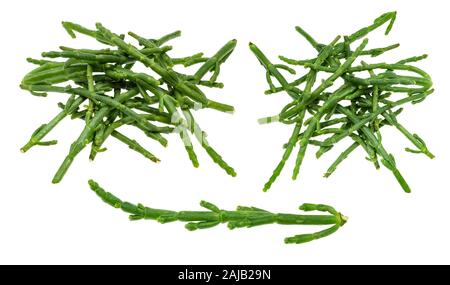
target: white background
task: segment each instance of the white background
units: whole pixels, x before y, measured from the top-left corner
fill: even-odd
[[[448,7],[445,1],[347,1],[104,1],[16,1],[2,3],[0,20],[2,69],[0,164],[0,263],[11,264],[102,264],[353,264],[450,263],[450,213],[448,108],[449,104]],[[28,56],[38,57],[41,51],[56,50],[58,46],[97,47],[95,40],[82,36],[72,41],[60,25],[61,20],[73,21],[92,28],[97,20],[117,33],[136,32],[152,38],[181,28],[183,37],[171,43],[174,47],[172,55],[188,55],[200,51],[212,54],[228,40],[238,38],[238,46],[222,69],[221,78],[226,88],[208,93],[211,98],[235,105],[237,111],[232,115],[211,111],[200,111],[195,114],[199,123],[208,133],[210,142],[238,172],[237,178],[228,177],[197,145],[201,168],[192,168],[177,135],[169,136],[169,147],[165,149],[132,130],[128,134],[136,134],[138,139],[163,160],[157,166],[112,140],[107,142],[108,152],[99,155],[95,162],[89,162],[87,149],[80,154],[60,185],[51,185],[51,178],[83,126],[79,121],[66,120],[47,137],[59,139],[59,144],[52,147],[36,147],[24,155],[18,150],[37,126],[49,120],[58,112],[56,103],[67,99],[64,94],[52,94],[47,98],[36,98],[19,89],[21,77],[33,67],[24,60]],[[428,53],[430,58],[417,64],[433,76],[436,92],[421,104],[408,106],[400,118],[405,125],[425,138],[436,159],[404,152],[403,148],[411,145],[399,133],[389,128],[383,131],[385,147],[396,155],[398,166],[412,187],[412,194],[404,193],[388,170],[376,171],[359,150],[352,154],[329,179],[322,178],[322,174],[349,141],[317,161],[312,150],[307,153],[298,181],[291,181],[292,157],[281,176],[267,194],[260,191],[282,154],[281,146],[287,141],[293,127],[280,124],[257,125],[256,118],[277,113],[289,100],[286,94],[263,96],[266,85],[264,71],[247,47],[250,40],[255,43],[274,61],[281,54],[297,58],[309,58],[315,51],[294,31],[294,26],[301,25],[321,42],[327,43],[338,34],[348,34],[371,23],[381,13],[398,10],[397,21],[390,36],[384,37],[381,29],[370,37],[369,47],[377,47],[399,42],[401,47],[379,60],[392,60]],[[187,232],[180,222],[162,225],[152,221],[129,222],[125,214],[101,202],[87,186],[88,178],[94,178],[106,189],[131,202],[141,202],[151,207],[179,210],[197,210],[201,199],[213,202],[227,210],[239,205],[251,205],[277,212],[298,213],[297,207],[304,202],[331,204],[350,218],[346,225],[330,237],[302,245],[284,245],[284,237],[304,232],[315,231],[317,227],[271,225],[230,231],[223,225],[205,231]]]

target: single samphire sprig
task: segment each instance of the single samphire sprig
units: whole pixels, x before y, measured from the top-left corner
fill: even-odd
[[[274,213],[254,207],[238,206],[235,211],[222,210],[215,205],[205,201],[201,201],[200,205],[208,211],[174,211],[150,208],[140,204],[135,205],[121,200],[114,195],[106,191],[95,181],[89,179],[89,186],[103,201],[114,208],[118,208],[127,213],[130,214],[129,219],[133,221],[142,219],[155,220],[161,223],[165,223],[177,221],[188,222],[185,226],[190,231],[210,228],[226,222],[229,229],[242,228],[248,228],[257,226],[270,224],[293,225],[333,225],[323,230],[313,233],[297,235],[285,238],[285,243],[296,244],[304,243],[328,236],[335,232],[346,223],[347,218],[330,206],[319,204],[302,204],[299,209],[306,212],[315,211],[319,211],[329,213],[325,215],[310,215],[288,214]]]
[[[397,118],[403,109],[403,105],[410,103],[415,104],[421,102],[433,92],[431,78],[426,72],[412,64],[426,58],[427,55],[414,56],[392,63],[368,63],[364,61],[356,62],[363,56],[376,57],[399,46],[395,44],[384,47],[367,49],[368,41],[366,37],[369,33],[388,22],[385,34],[389,33],[396,18],[396,12],[388,12],[375,19],[371,25],[360,29],[348,36],[334,38],[329,44],[320,44],[302,28],[296,26],[296,31],[306,39],[318,53],[317,57],[301,60],[280,56],[280,61],[293,66],[301,66],[306,69],[305,74],[290,82],[281,72],[286,71],[292,74],[297,73],[294,69],[284,64],[273,64],[254,43],[250,43],[250,48],[266,71],[266,77],[269,87],[265,94],[274,94],[284,91],[293,99],[277,115],[260,119],[260,123],[280,122],[294,125],[292,135],[284,146],[284,155],[262,190],[267,191],[278,177],[295,148],[299,146],[292,177],[295,181],[299,173],[308,146],[318,146],[316,154],[317,159],[330,150],[340,141],[346,139],[351,140],[350,144],[329,167],[323,177],[329,177],[344,160],[356,149],[360,147],[368,154],[367,158],[378,170],[380,161],[387,169],[391,171],[405,192],[410,192],[410,188],[398,169],[393,155],[387,151],[383,144],[380,129],[385,126],[393,126],[408,139],[415,147],[405,149],[409,152],[423,154],[431,158],[435,158],[419,135],[410,132]],[[364,38],[359,44],[355,42]],[[274,81],[278,82],[279,86],[275,85]],[[351,46],[357,44],[356,49]]]
[[[29,58],[28,61],[39,66],[24,76],[20,87],[34,95],[45,97],[48,92],[70,94],[68,101],[57,104],[61,109],[57,115],[47,123],[40,126],[21,149],[22,153],[37,145],[45,146],[57,144],[56,140],[44,141],[45,137],[66,117],[76,118],[84,120],[85,126],[78,138],[73,142],[67,155],[53,178],[53,184],[61,181],[75,158],[86,146],[91,145],[90,156],[91,161],[101,152],[107,150],[104,146],[108,138],[112,137],[154,162],[159,162],[158,158],[135,140],[128,137],[119,128],[125,125],[135,127],[142,131],[146,136],[162,145],[167,146],[166,133],[176,133],[181,138],[189,158],[194,166],[198,167],[199,163],[190,138],[192,134],[211,158],[232,177],[236,175],[234,169],[228,165],[206,139],[206,133],[200,128],[193,115],[193,111],[207,108],[225,112],[234,112],[234,107],[210,99],[202,92],[202,87],[215,88],[222,88],[223,84],[217,81],[221,66],[233,51],[236,45],[236,40],[231,40],[210,57],[206,57],[201,53],[179,58],[170,57],[168,53],[172,48],[167,42],[181,35],[179,31],[174,32],[157,39],[142,37],[132,32],[128,34],[138,45],[132,44],[125,40],[125,35],[117,35],[97,22],[96,29],[92,30],[71,22],[62,22],[63,26],[72,38],[76,37],[75,32],[94,38],[108,47],[103,49],[79,49],[61,46],[59,51],[43,52],[42,56],[47,59],[40,60]],[[179,67],[188,67],[195,65],[199,66],[193,74],[184,74],[179,71]],[[144,73],[135,69],[136,62],[148,68],[149,73]],[[209,79],[205,79],[208,73],[212,74]],[[57,58],[61,61],[48,60]]]

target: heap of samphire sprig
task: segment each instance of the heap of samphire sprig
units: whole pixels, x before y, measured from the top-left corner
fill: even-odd
[[[385,126],[393,126],[405,136],[416,148],[405,148],[408,152],[424,154],[430,158],[434,157],[428,149],[424,141],[416,134],[410,132],[398,120],[398,116],[403,110],[402,106],[408,103],[415,104],[421,102],[433,92],[431,78],[426,72],[412,65],[415,62],[425,59],[427,55],[416,56],[390,63],[367,63],[362,60],[356,63],[363,56],[376,57],[400,45],[396,44],[380,48],[366,49],[368,38],[363,39],[354,50],[351,45],[387,22],[386,36],[391,29],[396,17],[396,12],[388,12],[375,19],[372,24],[342,38],[338,36],[328,44],[320,44],[302,28],[296,27],[297,31],[307,40],[318,53],[317,57],[303,60],[298,60],[280,56],[281,60],[290,65],[304,67],[307,71],[302,77],[290,82],[280,73],[283,70],[295,75],[295,70],[283,64],[272,64],[256,45],[250,43],[250,48],[266,71],[269,88],[265,93],[272,94],[284,91],[293,99],[275,116],[259,119],[260,123],[280,122],[293,125],[292,135],[285,146],[282,158],[264,187],[264,191],[268,190],[279,175],[295,147],[299,146],[292,178],[296,180],[308,146],[318,146],[316,154],[317,159],[329,151],[339,142],[347,138],[353,140],[331,165],[323,176],[328,177],[335,171],[337,167],[351,152],[360,147],[367,153],[367,158],[378,170],[380,162],[392,172],[405,192],[410,192],[410,188],[398,169],[393,155],[388,152],[383,144],[380,129]],[[275,86],[273,79],[278,80],[279,86]],[[322,74],[325,78],[320,81]]]
[[[199,164],[190,139],[189,133],[193,134],[211,158],[231,176],[236,176],[235,172],[208,143],[205,132],[200,129],[192,114],[192,110],[207,108],[233,113],[234,107],[208,99],[200,87],[222,88],[223,84],[216,81],[220,71],[220,66],[231,54],[236,44],[236,40],[232,40],[225,44],[217,53],[210,57],[206,57],[201,53],[186,57],[174,58],[167,54],[172,48],[165,43],[181,35],[179,31],[164,36],[158,39],[150,39],[131,32],[128,35],[135,39],[140,47],[127,42],[124,35],[117,35],[98,23],[94,31],[73,23],[63,21],[63,26],[73,39],[76,32],[89,36],[110,47],[103,49],[77,49],[61,46],[59,51],[43,52],[42,56],[50,59],[57,58],[61,61],[27,59],[38,66],[24,77],[21,83],[22,88],[37,96],[47,96],[47,92],[65,93],[71,95],[65,103],[59,103],[60,111],[52,120],[38,128],[21,150],[25,152],[35,145],[54,145],[56,140],[44,141],[45,136],[62,120],[66,117],[82,119],[85,125],[84,129],[71,146],[69,152],[53,178],[53,183],[60,182],[75,158],[87,145],[91,144],[90,159],[94,159],[99,152],[105,151],[104,144],[109,137],[113,137],[152,161],[159,162],[158,158],[133,139],[125,135],[119,128],[124,125],[133,126],[141,130],[148,137],[164,146],[168,145],[165,133],[177,132],[182,140],[189,157],[196,168]],[[186,66],[201,65],[193,75],[187,75],[175,70],[176,65]],[[151,74],[135,71],[134,67],[138,61],[153,72]],[[209,72],[213,73],[209,79],[203,79]]]

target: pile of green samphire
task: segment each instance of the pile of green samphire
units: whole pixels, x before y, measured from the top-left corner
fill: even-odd
[[[233,112],[234,107],[208,99],[199,86],[223,88],[223,84],[216,81],[220,71],[220,66],[231,54],[236,44],[236,40],[230,41],[210,58],[204,57],[203,53],[181,58],[172,58],[166,53],[173,48],[164,43],[181,35],[179,31],[167,35],[155,40],[142,37],[130,31],[129,35],[142,46],[138,48],[124,41],[124,35],[116,35],[98,23],[97,30],[90,30],[74,23],[63,22],[64,27],[72,37],[78,32],[92,37],[104,44],[117,47],[97,50],[60,47],[60,51],[43,52],[42,56],[46,58],[61,58],[65,61],[58,61],[27,59],[40,66],[26,74],[20,86],[37,96],[46,96],[48,92],[65,93],[70,95],[66,103],[59,103],[61,111],[48,123],[41,126],[34,132],[29,141],[21,150],[25,152],[35,145],[52,145],[57,141],[41,141],[65,117],[79,118],[85,121],[85,128],[71,146],[70,150],[53,179],[53,183],[60,182],[76,156],[89,144],[91,144],[90,159],[94,159],[98,153],[104,151],[104,143],[110,136],[122,142],[152,161],[159,162],[158,158],[135,141],[118,130],[122,125],[131,125],[141,130],[145,135],[163,145],[167,145],[166,133],[177,132],[182,140],[192,164],[197,168],[199,164],[188,133],[194,135],[211,158],[230,175],[235,176],[235,172],[209,144],[204,133],[193,118],[192,111],[204,108],[209,108],[224,112]],[[190,66],[195,64],[202,64],[194,75],[187,75],[174,71],[172,67],[178,65]],[[155,76],[132,70],[138,61],[152,70]],[[205,74],[213,72],[210,79],[204,80]],[[76,86],[62,85],[72,81]]]
[[[391,29],[396,17],[396,12],[389,12],[378,17],[370,26],[362,28],[348,36],[334,38],[329,44],[321,44],[299,26],[295,30],[306,39],[318,53],[317,57],[300,60],[292,59],[282,56],[278,57],[284,62],[294,66],[301,66],[307,69],[306,74],[289,83],[279,71],[283,70],[293,74],[297,73],[292,68],[283,64],[272,64],[256,45],[250,43],[250,48],[266,71],[269,88],[265,93],[272,94],[284,91],[293,99],[277,115],[260,119],[259,123],[279,122],[293,126],[292,134],[284,148],[284,155],[262,190],[267,191],[279,175],[295,147],[299,146],[292,178],[296,180],[307,149],[309,145],[317,147],[316,157],[318,158],[330,150],[340,141],[347,138],[353,140],[331,165],[323,176],[328,177],[335,171],[337,167],[351,152],[360,147],[367,153],[367,158],[378,170],[380,162],[392,172],[405,192],[410,192],[410,188],[398,169],[393,155],[386,150],[383,144],[380,129],[385,126],[394,126],[414,145],[416,149],[406,148],[408,152],[421,153],[433,158],[425,143],[419,136],[408,131],[398,120],[398,116],[403,110],[402,106],[408,103],[415,104],[421,102],[433,92],[431,78],[425,71],[411,64],[424,59],[427,55],[416,56],[400,60],[393,63],[367,63],[363,60],[355,64],[358,59],[364,56],[376,57],[390,50],[397,48],[399,44],[378,48],[365,49],[368,43],[367,37],[353,50],[351,45],[385,23],[389,23],[385,32],[386,36]],[[280,86],[274,86],[273,78],[278,81]],[[324,74],[324,80],[317,80]]]

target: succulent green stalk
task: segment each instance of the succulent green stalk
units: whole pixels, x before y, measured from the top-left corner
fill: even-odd
[[[194,134],[198,141],[205,150],[212,160],[216,163],[223,169],[227,172],[226,173],[233,177],[237,175],[234,169],[226,162],[223,159],[214,149],[209,143],[206,139],[207,135],[200,127],[195,121],[193,116],[189,109],[184,109],[183,112],[185,118],[189,129],[192,134]]]
[[[66,117],[72,114],[85,100],[85,97],[79,96],[74,101],[72,96],[70,99],[73,102],[67,102],[64,109],[53,118],[49,123],[41,125],[32,135],[28,142],[21,148],[21,152],[26,152],[35,145],[39,145],[44,137],[60,122]]]
[[[201,66],[193,76],[198,83],[205,75],[205,74],[212,70],[214,71],[212,78],[208,81],[215,82],[220,71],[220,65],[230,56],[234,49],[238,41],[234,39],[227,43],[214,55],[204,62]]]
[[[175,211],[150,208],[140,204],[136,205],[128,202],[123,201],[114,195],[104,190],[99,184],[92,180],[89,180],[89,186],[106,204],[119,209],[129,214],[129,219],[133,221],[138,220],[155,220],[162,224],[176,221],[187,222],[185,226],[190,231],[210,228],[225,222],[229,229],[246,228],[270,224],[291,225],[333,225],[325,230],[308,234],[302,234],[284,238],[285,243],[290,244],[299,244],[325,237],[335,232],[346,223],[347,218],[330,206],[318,204],[302,204],[299,209],[306,212],[315,211],[325,212],[328,214],[322,215],[306,215],[274,213],[254,207],[240,206],[234,211],[223,210],[211,203],[205,201],[201,201],[200,206],[206,209],[206,211]]]

